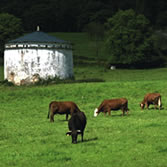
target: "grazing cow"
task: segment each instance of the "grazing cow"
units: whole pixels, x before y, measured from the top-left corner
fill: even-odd
[[[76,112],[80,112],[80,110],[77,105],[74,102],[68,101],[61,102],[53,101],[49,104],[48,119],[50,116],[50,122],[54,122],[54,115],[57,114],[66,114],[66,120],[68,120],[68,116],[69,114],[71,115]]]
[[[111,114],[111,110],[122,110],[123,113],[122,114],[122,115],[126,115],[125,114],[126,111],[128,115],[128,109],[129,111],[128,106],[128,100],[125,98],[120,98],[118,99],[104,100],[100,105],[99,107],[95,109],[94,114],[95,117],[101,112],[105,113],[103,114],[106,115],[107,111],[110,116]]]
[[[73,144],[77,143],[77,138],[78,134],[81,134],[81,139],[83,143],[83,140],[84,130],[87,122],[86,117],[84,113],[85,112],[76,112],[78,113],[73,113],[71,117],[68,122],[69,133],[68,131],[66,134],[67,135],[71,135],[72,139],[72,143],[75,143]]]
[[[161,100],[161,95],[158,93],[149,93],[145,95],[143,100],[140,104],[141,109],[145,109],[144,108],[146,104],[146,108],[148,109],[150,104],[151,104],[155,105],[155,109],[157,109],[157,106],[159,106],[159,110],[160,110],[162,105]]]

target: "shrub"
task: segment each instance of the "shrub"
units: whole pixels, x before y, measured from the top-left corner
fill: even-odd
[[[16,17],[13,15],[5,13],[1,13],[0,16],[0,54],[1,58],[3,56],[4,48],[5,43],[12,39],[13,39],[19,36],[23,33],[23,30],[21,24],[22,24],[20,19]]]

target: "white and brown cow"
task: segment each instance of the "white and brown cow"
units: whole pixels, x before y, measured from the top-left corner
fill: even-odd
[[[120,98],[118,99],[113,99],[105,100],[101,103],[99,107],[95,109],[94,114],[95,118],[100,112],[103,112],[105,116],[108,111],[108,115],[111,115],[111,110],[122,110],[122,115],[126,115],[125,114],[126,111],[128,115],[128,100],[125,98]]]
[[[148,110],[150,104],[155,105],[155,108],[156,110],[158,105],[159,109],[160,110],[162,106],[161,97],[162,96],[158,93],[147,93],[144,97],[143,101],[140,103],[141,110],[142,109],[144,109],[145,105]]]

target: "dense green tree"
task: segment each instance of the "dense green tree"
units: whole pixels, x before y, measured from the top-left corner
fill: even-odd
[[[13,39],[21,35],[23,32],[21,24],[21,20],[10,14],[5,13],[1,13],[0,16],[0,54],[1,58],[3,56],[4,48],[5,43],[12,39]]]
[[[144,15],[138,14],[135,13],[134,10],[130,9],[131,10],[127,10],[123,11],[121,10],[116,13],[112,18],[108,19],[107,25],[108,31],[107,37],[106,40],[106,46],[109,51],[110,55],[110,62],[117,64],[120,64],[125,66],[138,67],[142,68],[143,67],[148,67],[156,65],[156,61],[160,61],[158,56],[156,55],[154,45],[153,31],[150,27],[150,23],[148,19],[146,19]]]

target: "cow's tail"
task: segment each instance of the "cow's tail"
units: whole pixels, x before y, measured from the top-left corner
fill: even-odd
[[[126,109],[125,110],[127,114],[129,113],[130,109],[128,107],[128,100],[126,103]]]
[[[50,113],[50,109],[49,109],[47,118],[49,119]]]
[[[51,103],[49,105],[48,115],[47,117],[49,120],[50,115],[50,111]]]
[[[161,99],[161,95],[158,100],[158,104],[159,108],[162,106]]]

